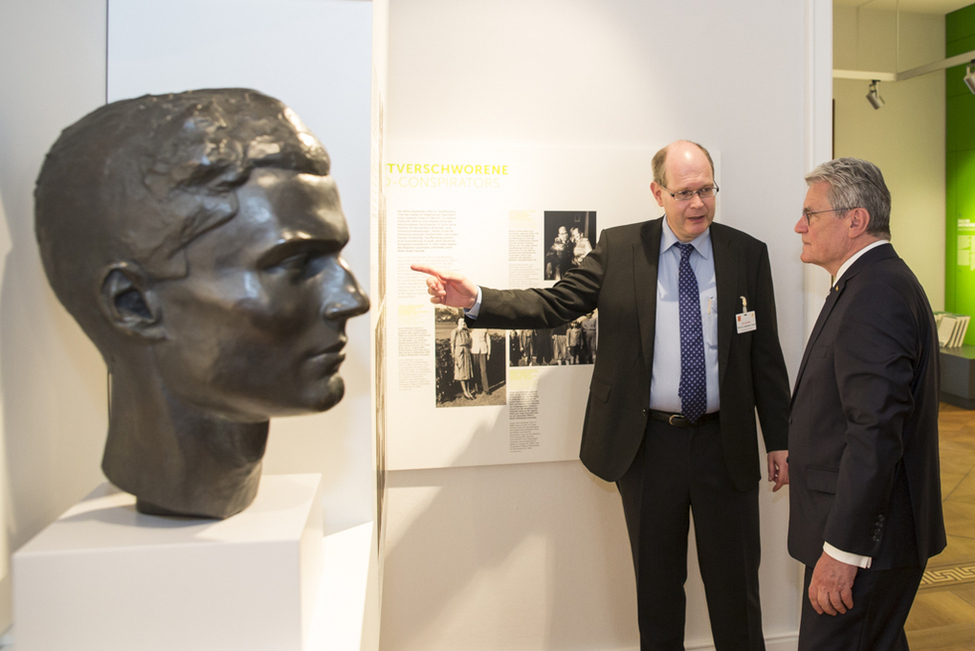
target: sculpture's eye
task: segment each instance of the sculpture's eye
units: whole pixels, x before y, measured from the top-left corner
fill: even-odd
[[[326,263],[327,256],[324,252],[306,251],[288,257],[280,261],[275,267],[291,275],[296,279],[305,279],[310,278],[320,273]]]
[[[293,282],[298,282],[318,276],[330,265],[334,265],[339,258],[346,239],[337,239],[326,237],[319,238],[300,239],[296,238],[275,246],[260,256],[256,263],[257,268],[271,275],[284,275]]]

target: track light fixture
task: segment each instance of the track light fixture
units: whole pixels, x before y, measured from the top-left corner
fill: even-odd
[[[964,81],[972,93],[975,94],[975,60],[973,60],[967,65],[966,72],[964,77]]]
[[[879,82],[878,80],[873,80],[870,85],[869,90],[866,97],[874,109],[878,109],[884,106],[885,102],[879,93],[877,86]],[[967,76],[966,78],[966,84],[967,82]]]

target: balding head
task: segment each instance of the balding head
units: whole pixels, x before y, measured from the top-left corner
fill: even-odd
[[[712,158],[706,148],[699,144],[685,140],[678,140],[659,150],[654,156],[652,160],[652,167],[653,179],[657,184],[666,187],[668,184],[667,173],[667,161],[672,152],[675,158],[679,157],[688,158],[693,156],[696,150],[704,154],[711,168],[712,178],[714,174],[714,166]]]

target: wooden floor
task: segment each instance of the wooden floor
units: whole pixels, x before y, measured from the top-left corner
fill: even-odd
[[[940,443],[942,494],[948,541],[947,549],[929,561],[921,586],[905,628],[912,651],[972,651],[975,647],[975,412],[942,403],[940,418]]]

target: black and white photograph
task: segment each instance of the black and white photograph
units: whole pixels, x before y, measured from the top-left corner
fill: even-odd
[[[477,328],[471,329],[466,326],[462,311],[458,309],[435,307],[436,407],[496,406],[506,404],[505,357],[505,331],[501,330]]]
[[[510,366],[548,366],[588,364],[594,363],[597,353],[598,333],[598,315],[593,312],[556,328],[550,329],[536,329],[512,330],[510,338]]]
[[[544,211],[544,280],[559,281],[569,269],[579,265],[592,250],[591,240],[597,235],[595,211]]]

